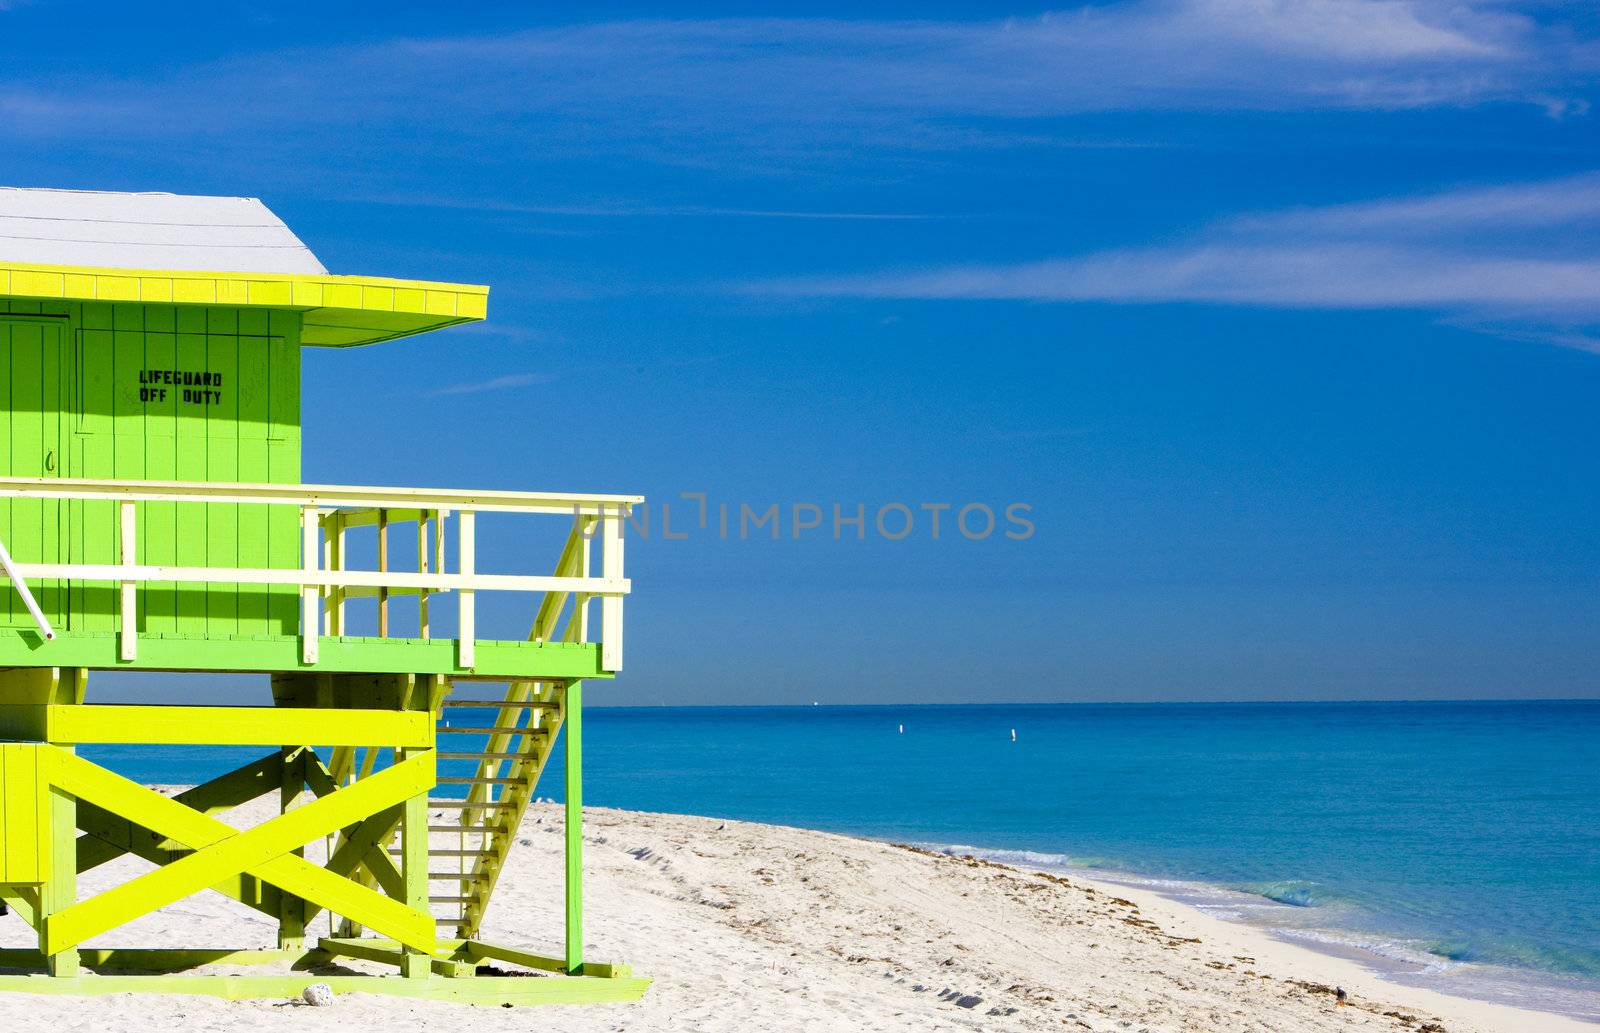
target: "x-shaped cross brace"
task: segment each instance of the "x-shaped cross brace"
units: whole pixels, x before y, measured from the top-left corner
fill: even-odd
[[[44,951],[49,955],[244,872],[428,954],[437,947],[433,917],[290,853],[308,842],[353,825],[370,826],[362,839],[375,838],[384,824],[391,830],[396,816],[388,809],[433,787],[435,780],[435,756],[432,750],[416,753],[390,767],[243,832],[65,751],[53,751],[52,784],[67,793],[118,814],[147,829],[195,851],[117,887],[47,916]],[[342,869],[355,859],[336,857]]]

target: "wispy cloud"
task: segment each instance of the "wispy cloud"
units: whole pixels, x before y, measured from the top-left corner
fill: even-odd
[[[1600,326],[1587,330],[1581,327],[1569,326],[1544,327],[1522,323],[1513,323],[1501,321],[1486,321],[1469,318],[1446,318],[1443,322],[1470,331],[1494,336],[1509,340],[1549,345],[1600,354]]]
[[[604,22],[534,29],[500,36],[416,39],[270,53],[181,68],[157,78],[40,84],[0,105],[0,124],[34,134],[211,134],[221,137],[272,134],[276,146],[325,146],[329,135],[358,132],[380,166],[385,144],[410,147],[423,130],[446,160],[476,153],[469,141],[516,139],[526,153],[618,153],[676,163],[725,163],[731,151],[768,163],[827,161],[883,147],[962,148],[1052,140],[1063,134],[1015,124],[1092,112],[1135,110],[1203,111],[1413,108],[1512,101],[1560,114],[1581,110],[1600,72],[1600,46],[1579,31],[1492,0],[1134,0],[994,21],[739,19]],[[852,214],[770,211],[733,205],[725,211],[753,215],[848,217]]]
[[[552,375],[536,373],[519,373],[500,376],[483,381],[462,383],[448,386],[430,392],[431,397],[476,394],[549,383],[555,379]]]
[[[954,217],[928,213],[766,209],[679,204],[667,205],[630,200],[609,200],[584,203],[524,203],[462,197],[403,195],[368,195],[340,199],[353,202],[393,207],[431,208],[517,215],[539,215],[578,218],[663,218],[708,216],[713,217],[767,219],[865,221],[919,221]]]
[[[1023,263],[957,266],[777,280],[739,286],[740,291],[784,296],[1136,303],[1185,302],[1288,307],[1429,309],[1473,321],[1478,326],[1587,349],[1593,340],[1585,325],[1600,318],[1600,175],[1584,175],[1517,185],[1463,188],[1430,195],[1244,216],[1223,221],[1189,241],[1150,247],[1118,249]]]
[[[1455,253],[1438,249],[1331,242],[1260,242],[1207,244],[1100,252],[1080,257],[1009,265],[973,266],[831,278],[800,278],[753,285],[753,292],[805,296],[845,296],[908,299],[957,299],[1140,302],[1203,302],[1300,307],[1367,308],[1472,306],[1545,308],[1600,305],[1600,257],[1568,260]]]
[[[1600,172],[1592,172],[1559,179],[1454,190],[1420,197],[1408,197],[1293,210],[1241,217],[1232,224],[1238,229],[1268,232],[1355,236],[1377,233],[1401,233],[1434,237],[1464,232],[1481,233],[1487,230],[1541,229],[1600,219]]]
[[[470,336],[483,336],[519,342],[546,341],[551,337],[549,331],[511,322],[475,321],[461,324],[444,329],[443,333]]]

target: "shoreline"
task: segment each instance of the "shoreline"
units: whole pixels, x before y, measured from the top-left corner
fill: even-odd
[[[1344,955],[1280,936],[1268,928],[1243,921],[1223,918],[1143,885],[1122,882],[1102,876],[1076,874],[1072,876],[1104,893],[1119,893],[1138,904],[1142,910],[1164,916],[1169,922],[1215,941],[1223,941],[1242,948],[1261,963],[1326,982],[1331,977],[1354,995],[1384,997],[1434,1012],[1449,1021],[1480,1024],[1505,1033],[1579,1033],[1600,1030],[1600,1026],[1572,1016],[1454,994],[1392,981],[1361,957],[1358,948]],[[1015,871],[1026,870],[1005,863]]]
[[[1559,973],[1455,960],[1398,942],[1398,936],[1381,946],[1370,941],[1387,939],[1375,932],[1364,935],[1329,924],[1288,926],[1254,919],[1243,913],[1247,908],[1262,913],[1316,911],[1259,894],[1198,880],[1168,879],[1120,870],[1104,870],[1064,864],[1040,864],[1040,868],[1125,893],[1148,895],[1208,919],[1261,934],[1284,946],[1357,964],[1363,971],[1393,987],[1426,992],[1448,998],[1512,1009],[1578,1024],[1576,1028],[1600,1030],[1600,989],[1564,987]],[[1505,999],[1519,992],[1529,996],[1548,991],[1579,1007],[1570,995],[1582,995],[1594,1010],[1587,1013],[1536,1006]],[[958,847],[943,850],[961,850],[1023,871],[1028,868],[998,856],[1009,852]],[[1436,985],[1447,971],[1458,976],[1461,985],[1448,989]]]
[[[859,837],[770,824],[598,808],[585,808],[586,957],[628,964],[655,982],[639,1003],[559,1007],[554,1014],[345,994],[330,1008],[308,1008],[283,1000],[229,1001],[172,995],[83,997],[0,994],[0,1028],[30,1033],[92,1027],[103,1033],[189,1028],[342,1033],[353,1025],[401,1021],[413,1030],[494,1033],[553,1023],[570,1033],[612,1033],[619,1029],[739,1033],[848,1029],[1014,1033],[1069,1030],[1114,1033],[1270,1030],[1274,1033],[1594,1033],[1599,1027],[1576,1019],[1389,982],[1355,960],[1328,955],[1160,895],[1091,876],[1064,875]],[[557,948],[563,926],[561,805],[531,806],[485,922],[483,939],[548,952]],[[215,893],[202,893],[138,920],[115,943],[144,946],[248,946],[272,940],[271,921]],[[143,869],[126,857],[84,874],[84,892],[96,893]],[[276,811],[276,801],[256,801],[225,819],[242,828]],[[26,945],[34,934],[15,919],[0,924],[0,945]],[[1348,1006],[1334,1001],[1335,986],[1348,990]]]
[[[1326,980],[1331,964],[1338,969],[1342,986],[1353,993],[1379,980],[1369,995],[1403,999],[1459,1022],[1490,1022],[1507,1033],[1575,1033],[1600,1029],[1600,1022],[1576,1015],[1465,993],[1457,993],[1397,979],[1402,961],[1332,935],[1320,940],[1301,929],[1280,929],[1239,916],[1222,916],[1206,905],[1189,900],[1181,889],[1196,887],[1288,908],[1295,907],[1260,895],[1187,879],[1160,879],[1126,871],[1104,871],[1062,863],[1025,863],[991,857],[1035,852],[953,846],[933,846],[876,840],[896,848],[926,851],[956,860],[974,859],[1021,873],[1033,871],[1066,876],[1106,894],[1120,894],[1151,913],[1162,913],[1171,921],[1202,930],[1205,939],[1227,939],[1251,949],[1250,956],[1301,971],[1314,968]]]

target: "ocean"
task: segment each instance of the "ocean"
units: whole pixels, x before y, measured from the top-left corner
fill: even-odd
[[[1600,1020],[1600,702],[883,706],[784,708],[588,708],[585,717],[586,803],[612,807],[697,814],[800,826],[971,853],[1021,865],[1141,885],[1324,951],[1355,956],[1397,981]],[[203,781],[252,751],[98,747],[83,752],[138,780]],[[560,764],[553,763],[538,795],[561,798]]]

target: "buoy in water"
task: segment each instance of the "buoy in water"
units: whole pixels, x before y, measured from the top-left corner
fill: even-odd
[[[898,727],[899,734],[904,734],[904,726],[902,722]]]
[[[1011,741],[1016,743],[1017,739],[1017,734],[1014,728],[1011,731]]]

